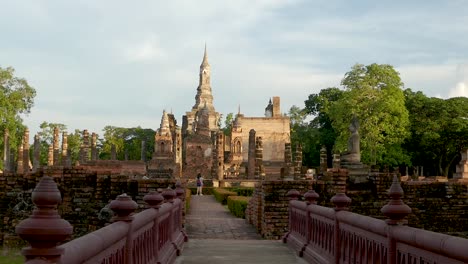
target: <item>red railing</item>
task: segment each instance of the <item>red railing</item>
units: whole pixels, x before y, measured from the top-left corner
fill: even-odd
[[[133,211],[137,208],[137,204],[128,196],[124,194],[117,197],[117,199],[111,202],[110,207],[116,214],[113,219],[114,223],[57,247],[57,243],[66,239],[72,232],[72,227],[57,214],[56,206],[60,200],[60,194],[55,183],[52,178],[46,176],[42,178],[33,193],[33,201],[37,207],[34,211],[32,216],[18,224],[16,228],[18,234],[32,245],[22,251],[27,263],[36,263],[40,259],[46,263],[91,263],[116,264],[173,263],[180,252],[187,237],[182,227],[182,217],[184,192],[179,186],[178,190],[167,189],[161,194],[153,191],[143,198],[151,207],[137,214],[131,215]]]
[[[310,263],[326,263],[413,264],[457,264],[468,263],[468,239],[461,238],[400,225],[403,218],[410,213],[410,209],[401,201],[402,191],[396,177],[389,192],[391,198],[389,203],[380,210],[389,218],[385,221],[357,214],[347,211],[350,200],[343,193],[331,199],[336,208],[328,208],[316,205],[315,200],[318,196],[317,194],[312,200],[308,194],[304,195],[307,202],[297,201],[297,194],[292,195],[289,208],[290,229],[282,240],[296,250],[298,254]]]

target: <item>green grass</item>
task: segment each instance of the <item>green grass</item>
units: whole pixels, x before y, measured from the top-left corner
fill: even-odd
[[[0,249],[0,264],[17,264],[24,263],[24,258],[21,254],[19,249],[8,249],[10,250],[4,249]]]

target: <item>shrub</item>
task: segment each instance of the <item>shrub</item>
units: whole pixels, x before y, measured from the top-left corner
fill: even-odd
[[[230,196],[236,196],[237,194],[237,193],[230,191],[226,189],[220,188],[217,188],[213,189],[213,194],[216,200],[224,205],[227,204],[227,198]]]
[[[254,191],[254,188],[244,187],[233,187],[235,188],[231,188],[230,190],[237,193],[238,196],[252,196]]]
[[[245,218],[245,211],[247,207],[250,197],[242,196],[229,196],[227,199],[227,204],[230,211],[234,216],[242,218]]]

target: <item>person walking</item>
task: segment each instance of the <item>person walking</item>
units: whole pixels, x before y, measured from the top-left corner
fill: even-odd
[[[197,195],[203,195],[202,191],[203,185],[203,178],[200,173],[198,173],[196,182],[197,186]]]

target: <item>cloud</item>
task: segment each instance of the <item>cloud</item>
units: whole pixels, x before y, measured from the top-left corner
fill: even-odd
[[[150,61],[155,60],[166,57],[166,51],[162,49],[158,40],[156,36],[151,34],[141,41],[137,41],[131,44],[123,50],[124,56],[126,60],[131,61]]]
[[[468,97],[468,86],[466,82],[460,82],[458,83],[457,83],[456,87],[450,90],[448,94],[448,97]]]

